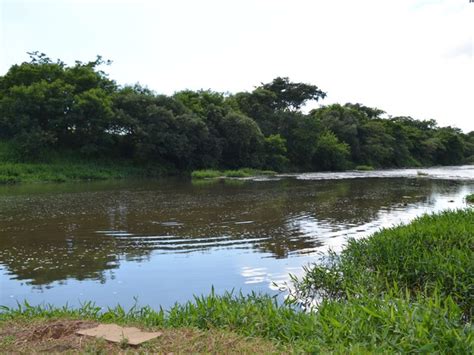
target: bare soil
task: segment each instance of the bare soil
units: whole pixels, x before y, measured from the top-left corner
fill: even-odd
[[[146,329],[155,331],[160,330],[163,334],[157,338],[138,346],[133,346],[125,344],[114,344],[101,339],[77,335],[77,330],[90,328],[96,326],[97,322],[85,320],[55,319],[57,320],[9,321],[0,323],[0,353],[14,354],[21,353],[27,354],[46,353],[63,353],[72,354],[85,352],[89,353],[104,354],[114,353],[118,354],[133,353],[230,353],[282,353],[283,351],[274,344],[264,339],[246,338],[233,333],[216,329],[205,331],[189,328],[167,329]]]

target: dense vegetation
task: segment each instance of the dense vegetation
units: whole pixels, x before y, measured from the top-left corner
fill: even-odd
[[[210,169],[198,170],[192,172],[191,177],[194,179],[212,179],[226,177],[249,177],[259,175],[275,175],[276,172],[269,170],[260,170],[245,168],[235,170],[228,170],[222,171]]]
[[[388,288],[407,290],[411,295],[422,292],[428,295],[436,294],[444,299],[448,297],[455,301],[464,313],[466,319],[471,320],[474,313],[474,208],[454,212],[450,211],[435,215],[425,215],[408,225],[383,230],[366,239],[357,240],[351,239],[341,254],[330,253],[323,264],[316,265],[308,269],[304,279],[296,281],[297,288],[296,299],[311,300],[320,298],[345,299],[350,295],[355,296],[362,294],[383,295]]]
[[[136,307],[127,312],[120,307],[103,311],[89,303],[77,309],[22,305],[13,309],[4,308],[0,315],[0,322],[58,318],[89,319],[126,324],[139,324],[146,327],[184,328],[193,327],[206,330],[219,329],[236,332],[242,335],[270,339],[287,351],[351,353],[384,352],[450,353],[469,354],[474,350],[474,334],[472,326],[473,277],[474,209],[451,211],[418,219],[409,225],[384,230],[367,239],[351,241],[340,257],[332,255],[326,264],[313,266],[302,280],[295,280],[296,294],[310,302],[314,296],[320,297],[317,312],[301,312],[289,305],[279,305],[270,296],[254,295],[245,296],[229,294],[218,296],[213,293],[183,305],[176,305],[167,311]]]
[[[56,154],[73,154],[82,159],[99,159],[125,161],[138,165],[151,164],[181,171],[212,168],[233,169],[242,167],[275,170],[342,170],[357,166],[376,167],[391,167],[456,164],[474,161],[474,132],[466,134],[453,127],[438,127],[434,120],[420,121],[407,117],[382,118],[384,111],[359,104],[329,104],[305,113],[301,110],[307,102],[321,100],[327,95],[316,86],[302,83],[295,83],[280,77],[249,92],[226,94],[210,91],[180,91],[171,96],[159,95],[139,85],[120,87],[99,68],[106,63],[100,57],[88,63],[77,62],[70,67],[61,61],[53,61],[45,55],[36,52],[30,53],[31,61],[12,66],[5,75],[0,77],[0,139],[9,151],[1,157],[1,161],[35,161],[47,162]]]

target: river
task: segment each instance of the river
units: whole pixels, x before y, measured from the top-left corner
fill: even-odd
[[[0,305],[13,306],[25,299],[32,304],[77,305],[90,300],[103,307],[120,304],[128,308],[138,300],[139,304],[166,308],[177,302],[184,302],[196,295],[209,293],[212,286],[218,294],[228,290],[246,293],[253,291],[275,294],[289,279],[289,274],[302,275],[302,266],[317,260],[321,252],[331,249],[341,250],[347,238],[363,238],[382,228],[408,222],[423,213],[466,207],[465,195],[474,192],[474,166],[389,170],[362,172],[289,174],[273,177],[192,182],[184,179],[132,180],[63,184],[35,184],[0,187]]]

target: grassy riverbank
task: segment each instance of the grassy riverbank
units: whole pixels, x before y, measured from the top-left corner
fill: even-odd
[[[67,161],[62,159],[47,163],[29,163],[7,162],[0,162],[0,184],[8,184],[46,182],[65,182],[78,181],[118,179],[140,177],[156,177],[173,174],[177,174],[178,172],[156,165],[147,166],[139,165],[128,162],[119,162],[96,160],[77,160]],[[193,171],[191,177],[196,180],[213,179],[235,177],[248,177],[260,175],[273,175],[277,173],[270,171],[266,171],[244,168],[236,170],[201,170]]]
[[[236,170],[216,170],[212,169],[196,170],[191,173],[192,179],[209,179],[224,178],[235,177],[239,178],[246,177],[266,175],[274,175],[278,174],[274,171],[268,170],[262,170],[247,168],[244,168]]]
[[[83,160],[69,161],[59,160],[48,163],[20,163],[0,162],[0,184],[8,184],[40,182],[65,182],[76,181],[99,180],[118,179],[136,177],[155,177],[169,174],[169,171],[159,166],[138,166],[131,163],[93,160],[89,161]]]
[[[279,305],[271,297],[263,295],[244,296],[228,294],[219,296],[212,294],[182,305],[177,305],[167,311],[136,307],[127,312],[120,307],[104,311],[89,303],[78,309],[23,306],[11,309],[4,308],[0,315],[0,344],[5,351],[14,351],[20,346],[24,348],[34,336],[33,326],[45,329],[60,321],[67,322],[77,320],[135,325],[148,329],[164,329],[168,337],[153,341],[142,350],[153,351],[162,342],[188,331],[199,336],[174,340],[174,346],[187,343],[186,351],[220,351],[230,344],[252,344],[255,348],[230,347],[230,351],[286,352],[290,351],[347,353],[374,352],[471,353],[474,349],[474,332],[471,324],[473,312],[472,292],[474,269],[474,208],[461,211],[453,211],[419,218],[409,225],[383,230],[366,239],[350,241],[346,249],[339,255],[329,255],[325,262],[309,268],[305,277],[295,281],[296,290],[294,294],[307,300],[319,295],[323,299],[316,312],[303,313],[291,305]],[[46,337],[40,341],[49,342],[45,346],[31,341],[32,347],[26,351],[51,345],[52,339]],[[212,345],[204,349],[198,338]],[[175,346],[162,348],[179,351]],[[219,340],[212,343],[214,335]]]
[[[172,169],[158,164],[139,165],[124,159],[118,160],[99,158],[85,158],[74,152],[50,152],[45,159],[40,159],[36,161],[23,161],[11,144],[0,140],[0,184],[34,183],[43,182],[63,182],[97,180],[119,179],[131,177],[154,177],[166,175],[174,172]]]

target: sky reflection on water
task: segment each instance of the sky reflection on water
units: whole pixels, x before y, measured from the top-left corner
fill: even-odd
[[[321,174],[306,174],[261,181],[225,181],[195,184],[182,180],[105,182],[78,184],[13,186],[0,188],[0,304],[11,306],[25,299],[34,304],[44,302],[59,305],[77,305],[81,301],[92,300],[104,307],[119,303],[129,307],[137,296],[141,304],[168,307],[177,301],[181,302],[191,299],[194,294],[208,293],[213,285],[217,293],[229,290],[276,292],[273,283],[282,284],[289,280],[288,273],[301,274],[303,265],[317,260],[318,252],[341,248],[348,237],[362,238],[384,227],[406,222],[423,213],[465,207],[464,195],[474,191],[474,170],[470,167],[424,170],[430,177],[416,177],[410,169],[405,170],[407,178],[398,177],[382,178],[352,178],[353,173],[346,173],[350,178],[321,179]]]

